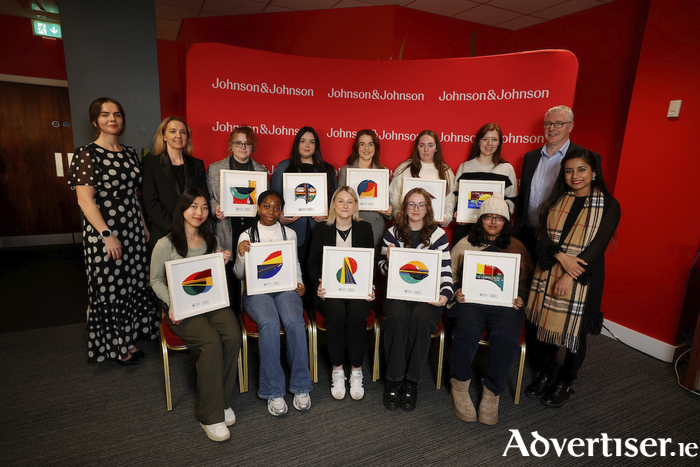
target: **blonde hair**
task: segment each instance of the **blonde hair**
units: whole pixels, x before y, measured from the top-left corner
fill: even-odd
[[[153,154],[158,156],[167,151],[167,145],[164,136],[168,125],[173,121],[180,122],[185,125],[188,139],[185,147],[183,150],[183,154],[191,156],[193,151],[192,142],[192,133],[190,128],[186,121],[179,117],[173,116],[169,116],[164,119],[159,126],[153,138]]]
[[[360,221],[359,214],[359,202],[358,197],[354,189],[349,186],[345,185],[338,188],[333,195],[330,204],[328,220],[326,222],[327,226],[331,226],[335,223],[337,215],[335,210],[334,203],[338,195],[342,192],[346,192],[350,194],[353,198],[356,204],[356,208],[351,219],[356,222]]]

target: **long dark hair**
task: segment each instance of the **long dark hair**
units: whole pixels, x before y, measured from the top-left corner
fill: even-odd
[[[589,196],[593,196],[594,188],[598,188],[604,196],[612,196],[603,179],[602,169],[593,153],[584,148],[580,148],[565,155],[561,162],[561,167],[551,194],[547,201],[541,204],[538,210],[539,218],[538,226],[536,231],[538,238],[544,238],[547,234],[547,218],[550,210],[554,207],[561,197],[571,190],[565,179],[565,164],[570,160],[580,158],[584,160],[591,168],[592,173],[594,177],[591,182],[591,188]]]
[[[280,201],[281,205],[281,209],[284,209],[285,202],[283,197],[280,193],[275,190],[268,190],[259,195],[257,204],[258,206],[258,211],[254,219],[249,231],[249,238],[251,243],[256,243],[260,241],[259,233],[258,228],[258,223],[260,220],[260,208],[263,202],[267,197],[272,196],[276,196]],[[282,231],[283,239],[287,241],[286,231],[284,226],[278,221]]]
[[[361,136],[370,136],[373,142],[375,151],[372,160],[372,164],[377,166],[377,168],[384,168],[380,161],[380,141],[376,133],[370,129],[364,129],[357,132],[353,145],[352,153],[347,157],[346,163],[351,167],[359,157],[359,140]]]
[[[185,232],[185,223],[183,214],[192,204],[198,197],[203,197],[209,207],[209,200],[205,193],[200,189],[195,187],[191,187],[182,193],[177,203],[174,211],[172,229],[168,236],[176,251],[183,258],[187,256],[188,250],[187,238]],[[213,232],[214,220],[214,214],[209,212],[207,218],[198,228],[198,234],[204,239],[207,246],[206,254],[213,253],[217,245],[217,239]]]
[[[479,141],[484,138],[489,131],[496,131],[498,134],[499,145],[492,156],[492,162],[495,167],[507,161],[502,159],[501,152],[503,141],[502,131],[499,125],[495,123],[487,123],[480,128],[476,134],[470,153],[467,159],[467,161],[480,157],[480,150]]]
[[[308,132],[314,136],[315,142],[315,151],[312,157],[313,165],[316,172],[322,173],[326,173],[327,177],[327,189],[328,195],[327,199],[330,200],[334,192],[335,178],[335,170],[333,166],[323,160],[320,145],[320,140],[317,132],[311,126],[305,126],[298,131],[295,137],[289,159],[289,165],[285,172],[293,172],[291,173],[301,172],[302,165],[301,156],[299,152],[299,147],[300,141],[304,134]]]
[[[423,130],[415,139],[411,157],[409,165],[400,172],[401,173],[410,168],[410,172],[413,178],[419,178],[420,171],[422,167],[422,162],[419,154],[418,147],[419,141],[422,136],[429,135],[435,142],[436,150],[433,157],[433,163],[438,172],[440,180],[448,180],[449,167],[443,160],[440,142],[437,134],[431,130]],[[446,193],[449,193],[450,187],[447,182]]]
[[[414,194],[419,194],[424,197],[426,206],[426,214],[423,220],[423,226],[419,232],[421,243],[426,247],[430,246],[430,238],[434,230],[437,228],[438,224],[435,220],[430,196],[428,192],[422,188],[418,187],[407,192],[401,203],[400,214],[397,218],[398,219],[395,225],[396,229],[396,238],[402,242],[406,248],[412,247],[411,230],[407,213],[407,207],[409,198]]]
[[[486,214],[479,217],[468,237],[468,240],[472,245],[477,246],[488,244],[490,241],[483,227],[483,219]],[[494,246],[504,251],[509,245],[511,241],[511,225],[510,220],[506,218],[502,230],[494,242]]]

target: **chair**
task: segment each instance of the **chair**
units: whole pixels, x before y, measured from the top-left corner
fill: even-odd
[[[525,326],[523,326],[519,339],[521,350],[520,360],[519,365],[519,369],[515,393],[514,402],[517,406],[519,404],[522,381],[522,377],[523,377],[526,353]],[[479,341],[479,345],[487,347],[492,344],[487,340],[488,332],[484,331],[482,335],[482,339]]]
[[[380,331],[380,326],[375,317],[374,311],[370,309],[366,322],[366,326],[367,330],[374,330],[375,342],[373,369],[372,377],[372,381],[376,382],[379,377],[379,353]],[[317,331],[326,331],[326,321],[324,315],[317,311],[315,320],[312,324],[313,336],[313,345],[314,349],[313,354],[313,382],[318,383],[318,340]]]
[[[241,392],[248,392],[248,337],[259,338],[259,332],[257,324],[247,313],[241,304],[241,313],[239,316],[240,325],[242,332],[242,346],[243,374],[241,386]],[[303,316],[308,336],[309,368],[312,376],[314,373],[315,351],[312,326],[305,310],[303,310]],[[282,327],[280,331],[281,336],[285,333]]]

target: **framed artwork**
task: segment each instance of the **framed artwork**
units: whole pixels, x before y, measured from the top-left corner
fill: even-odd
[[[519,270],[521,258],[520,254],[476,251],[465,251],[462,279],[462,290],[467,302],[490,305],[507,306],[512,306],[513,300],[517,297],[519,278]]]
[[[374,268],[374,256],[375,250],[371,248],[349,248],[324,246],[323,253],[322,284],[326,291],[326,298],[361,299],[368,299],[372,292]]]
[[[268,181],[267,172],[229,170],[220,170],[220,190],[219,197],[221,209],[227,217],[254,217],[257,212],[257,207],[258,195],[262,193],[268,189]]]
[[[347,168],[347,185],[353,188],[358,195],[360,211],[383,211],[388,209],[389,205],[389,169],[369,169]]]
[[[505,181],[467,180],[460,180],[458,188],[458,201],[456,217],[456,222],[469,223],[474,223],[478,220],[479,214],[479,210],[483,201],[490,197],[495,193],[499,193],[504,195],[505,187]]]
[[[427,302],[435,302],[439,300],[440,290],[441,261],[442,253],[436,250],[430,250],[392,247],[390,251],[387,284],[387,298],[410,301]]]
[[[317,216],[324,216],[328,215],[327,183],[326,173],[283,173],[283,195],[285,203],[284,215],[289,217],[298,216],[306,217]]]
[[[223,253],[213,253],[190,258],[186,258],[165,262],[166,274],[171,304],[175,321],[230,306],[229,297],[224,265]]]
[[[297,287],[298,280],[297,275],[297,253],[296,242],[292,240],[279,242],[251,243],[250,250],[244,254],[245,268],[246,290],[249,296],[253,295],[293,290]]]
[[[419,187],[425,189],[431,197],[432,205],[436,222],[442,222],[444,219],[444,213],[445,199],[447,184],[447,180],[429,180],[418,178],[405,178],[403,184],[402,201],[408,191]]]

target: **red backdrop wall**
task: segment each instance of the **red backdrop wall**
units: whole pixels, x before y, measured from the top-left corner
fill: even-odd
[[[62,40],[33,36],[31,19],[5,15],[0,15],[0,44],[2,44],[2,59],[0,59],[0,74],[4,74],[61,80],[66,80],[66,71]]]

